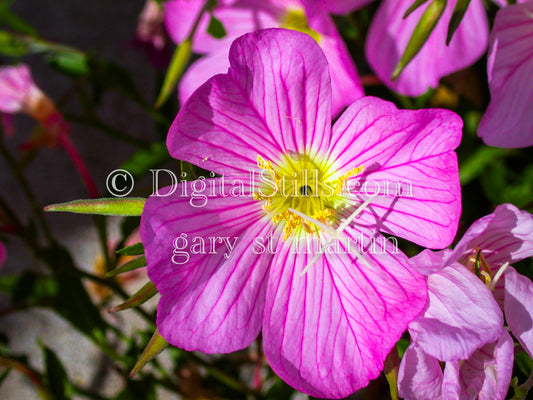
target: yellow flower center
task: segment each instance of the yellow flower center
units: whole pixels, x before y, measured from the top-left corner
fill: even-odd
[[[263,207],[275,224],[283,224],[284,240],[293,235],[300,237],[301,235],[318,233],[320,227],[290,210],[295,210],[324,224],[329,225],[335,221],[336,212],[348,203],[345,190],[345,180],[358,174],[363,170],[362,166],[356,168],[343,175],[336,172],[325,162],[314,160],[306,154],[298,154],[294,155],[286,155],[275,164],[258,156],[257,165],[261,170],[254,198],[264,202]]]
[[[320,34],[310,28],[307,21],[304,10],[300,9],[289,9],[283,18],[281,26],[282,28],[294,30],[302,32],[307,34],[313,38],[318,44],[320,40]]]

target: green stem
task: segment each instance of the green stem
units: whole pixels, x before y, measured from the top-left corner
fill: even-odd
[[[29,202],[35,216],[41,227],[46,238],[50,244],[55,243],[55,240],[45,219],[42,211],[42,207],[38,204],[35,196],[28,182],[18,167],[18,163],[12,155],[6,145],[3,139],[3,132],[0,132],[0,152],[5,159],[13,175],[18,182]]]

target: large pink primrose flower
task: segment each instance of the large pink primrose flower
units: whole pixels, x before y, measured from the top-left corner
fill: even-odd
[[[426,250],[412,259],[414,268],[428,277],[429,300],[425,311],[408,326],[413,340],[400,364],[399,385],[400,394],[408,400],[459,398],[504,400],[508,389],[512,372],[514,356],[513,340],[503,325],[503,309],[509,329],[529,355],[533,355],[533,283],[526,277],[517,273],[509,264],[533,255],[533,216],[509,204],[498,206],[495,212],[475,222],[465,234],[453,251],[447,250],[436,253]],[[446,362],[443,370],[438,362]]]
[[[483,55],[487,47],[489,30],[488,23],[482,0],[472,0],[465,15],[463,20],[454,35],[449,46],[446,46],[446,38],[449,22],[457,0],[449,1],[443,14],[434,30],[420,51],[395,81],[391,81],[391,76],[405,49],[413,31],[421,16],[427,6],[421,6],[404,20],[403,15],[412,4],[414,0],[383,0],[371,24],[366,43],[366,53],[369,63],[379,77],[389,88],[404,95],[417,96],[424,94],[428,89],[437,87],[441,77],[470,66]]]
[[[427,303],[425,278],[410,267],[406,256],[378,232],[387,232],[435,249],[449,245],[455,235],[460,211],[460,191],[455,150],[460,141],[462,121],[450,110],[399,110],[391,103],[367,96],[354,102],[331,128],[331,87],[326,57],[311,37],[292,30],[268,29],[245,35],[235,41],[229,52],[229,72],[212,77],[193,94],[179,112],[169,132],[167,143],[171,155],[222,175],[222,177],[180,183],[168,197],[151,196],[146,202],[141,221],[141,237],[145,247],[149,276],[161,294],[157,319],[158,332],[170,343],[187,350],[226,353],[247,347],[262,332],[264,352],[273,370],[296,389],[318,397],[341,398],[364,386],[381,372],[385,358],[407,326]]]
[[[524,3],[509,6],[502,9],[497,13],[494,26],[490,36],[490,45],[488,67],[489,84],[491,95],[491,102],[479,125],[478,134],[487,145],[509,148],[533,146],[533,118],[531,112],[533,108],[533,87],[531,79],[533,75],[533,1]]]
[[[328,12],[345,13],[370,2],[366,0],[319,1],[315,0],[240,0],[238,1],[220,1],[213,13],[222,23],[228,34],[222,39],[216,39],[206,32],[210,17],[206,14],[200,22],[193,43],[193,51],[206,55],[192,64],[183,77],[179,86],[179,97],[182,105],[200,85],[213,75],[226,72],[228,67],[228,51],[233,40],[242,35],[259,29],[277,27],[299,30],[312,36],[320,45],[328,60],[331,74],[333,94],[332,112],[334,116],[364,93],[353,61]],[[193,23],[205,1],[201,0],[176,0],[165,2],[166,27],[173,39],[179,44],[188,35]]]

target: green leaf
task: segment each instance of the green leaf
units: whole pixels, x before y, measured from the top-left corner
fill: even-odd
[[[403,19],[407,18],[408,16],[422,5],[426,3],[426,2],[430,0],[415,0],[415,1],[407,10],[404,14],[403,17]]]
[[[51,67],[69,76],[76,77],[86,76],[89,72],[88,58],[85,54],[75,50],[71,51],[60,51],[48,53],[45,59]]]
[[[154,296],[157,292],[157,288],[150,280],[147,283],[127,300],[123,303],[109,309],[110,313],[121,311],[129,308],[136,307],[144,303]],[[143,256],[139,258],[144,258]]]
[[[187,38],[179,45],[175,51],[163,82],[161,90],[154,106],[158,108],[162,106],[176,87],[176,85],[190,59],[192,44],[192,39]]]
[[[142,243],[136,243],[136,244],[122,248],[122,249],[117,250],[117,253],[123,255],[131,256],[144,254],[144,247]]]
[[[138,373],[142,368],[158,354],[166,348],[168,344],[164,338],[156,330],[150,341],[141,355],[133,368],[130,373],[130,377],[132,377]]]
[[[418,53],[429,37],[446,8],[447,0],[432,0],[420,18],[416,26],[402,55],[398,64],[392,74],[391,80],[397,79],[406,66],[407,66]]]
[[[52,350],[41,344],[42,347],[45,365],[45,380],[48,388],[53,397],[54,400],[67,400],[72,398],[73,394],[73,388],[70,382],[63,366],[61,362]]]
[[[50,306],[79,330],[100,345],[106,344],[104,332],[106,325],[98,309],[93,303],[81,281],[79,273],[76,272],[76,268],[70,255],[65,249],[58,245],[52,247],[40,250],[38,256],[48,264],[54,273],[55,278],[57,282],[57,293],[51,300]]]
[[[146,260],[144,255],[143,255],[125,263],[122,265],[106,273],[105,276],[109,278],[117,275],[123,273],[131,271],[146,266]]]
[[[76,200],[69,202],[50,205],[44,208],[44,211],[57,211],[87,214],[122,216],[137,216],[141,215],[146,199],[142,198],[105,198],[101,199],[90,199]]]
[[[122,169],[129,171],[132,175],[137,177],[144,176],[150,169],[158,166],[169,160],[172,160],[169,154],[165,143],[159,142],[157,143],[153,143],[150,148],[137,151],[133,156],[121,165]]]
[[[18,38],[5,31],[0,31],[0,54],[5,56],[14,57],[21,57],[28,54],[30,50],[26,43]]]
[[[448,26],[447,36],[446,41],[446,45],[449,45],[452,39],[455,32],[459,26],[466,12],[471,0],[457,0],[457,2]]]
[[[227,33],[221,21],[215,17],[213,13],[211,12],[209,24],[207,28],[207,33],[208,33],[213,37],[217,39],[219,39],[224,38],[227,34]]]
[[[506,149],[482,146],[484,147],[480,147],[461,164],[459,169],[459,173],[461,185],[466,185],[482,174],[488,166],[496,160],[504,158],[508,152]]]

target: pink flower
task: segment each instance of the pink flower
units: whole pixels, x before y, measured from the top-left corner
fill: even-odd
[[[94,198],[98,197],[98,192],[95,184],[80,156],[69,138],[70,128],[56,108],[52,100],[38,88],[34,82],[29,68],[23,64],[14,66],[0,67],[0,111],[6,113],[16,113],[21,112],[25,113],[40,123],[45,130],[22,146],[26,150],[44,146],[54,147],[59,146],[64,148],[81,175],[90,195]]]
[[[307,35],[290,30],[268,29],[245,35],[234,42],[229,53],[230,67],[227,73],[213,76],[192,95],[179,112],[169,132],[167,143],[171,156],[199,165],[224,177],[180,183],[168,197],[151,196],[146,202],[141,220],[141,237],[144,244],[149,277],[161,294],[157,318],[158,331],[169,343],[188,350],[223,354],[247,347],[262,330],[264,352],[275,373],[297,389],[317,397],[341,398],[364,386],[381,372],[385,358],[411,320],[421,311],[426,302],[426,281],[408,265],[407,257],[377,231],[395,234],[431,248],[449,245],[456,231],[460,209],[460,193],[455,148],[460,142],[462,121],[453,113],[445,110],[399,110],[391,103],[369,97],[356,100],[331,128],[331,91],[327,60],[317,44]],[[385,182],[409,180],[413,186],[387,195]]]
[[[488,23],[482,0],[472,0],[464,17],[449,46],[446,46],[446,37],[449,23],[456,0],[448,1],[445,11],[431,35],[420,51],[395,81],[391,81],[391,76],[403,52],[420,17],[427,6],[421,6],[404,20],[403,16],[407,9],[413,4],[413,0],[383,0],[371,24],[366,43],[366,53],[369,63],[379,77],[389,88],[404,95],[417,96],[424,94],[429,88],[436,88],[441,77],[470,66],[482,56],[486,50],[488,39]]]
[[[264,28],[279,27],[299,30],[312,36],[320,44],[328,59],[332,80],[333,97],[332,110],[333,115],[337,114],[346,106],[364,94],[353,61],[328,12],[346,12],[369,2],[365,0],[320,1],[316,0],[241,0],[239,1],[223,1],[214,9],[214,14],[222,23],[228,35],[221,39],[214,38],[207,31],[209,16],[205,14],[199,25],[193,41],[193,51],[206,55],[192,64],[181,80],[179,87],[179,97],[182,104],[200,85],[213,75],[226,72],[228,67],[228,51],[232,41],[243,34]],[[188,34],[192,25],[205,1],[201,0],[174,0],[165,3],[167,29],[174,40],[179,44]]]
[[[533,1],[521,4],[512,5],[502,9],[497,13],[493,29],[491,33],[488,66],[489,85],[491,94],[491,102],[479,125],[478,133],[485,143],[492,146],[511,148],[533,146],[533,119],[530,114],[533,106],[533,86],[530,81],[533,69]]]
[[[509,264],[533,255],[533,216],[509,204],[498,206],[495,212],[475,222],[464,235],[453,251],[447,250],[435,253],[426,250],[412,259],[414,268],[428,277],[429,300],[425,311],[408,326],[413,340],[400,365],[399,384],[400,393],[406,400],[433,399],[443,399],[452,392],[457,399],[462,397],[499,400],[505,398],[510,382],[514,357],[514,347],[512,338],[503,327],[503,308],[509,329],[528,353],[533,355],[533,284],[528,278],[517,273]],[[439,362],[446,362],[443,372]]]

